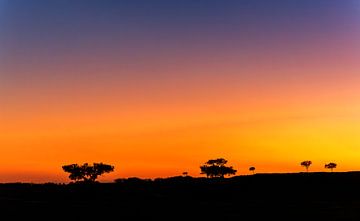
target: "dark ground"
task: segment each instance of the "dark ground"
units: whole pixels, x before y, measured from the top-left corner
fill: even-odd
[[[59,185],[51,184],[0,184],[0,205],[2,217],[10,217],[2,220],[156,220],[277,220],[360,220],[360,172],[337,173],[266,174],[259,174],[252,176],[243,176],[226,179],[213,180],[201,178],[179,177],[149,181],[134,179],[123,180],[119,183],[86,185],[82,184]]]

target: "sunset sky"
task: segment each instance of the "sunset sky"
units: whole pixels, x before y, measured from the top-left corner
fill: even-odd
[[[60,170],[63,164],[91,162],[102,162],[115,165],[115,172],[101,179],[107,181],[122,177],[137,177],[148,178],[176,176],[187,170],[191,176],[201,176],[199,166],[210,158],[224,157],[241,174],[249,174],[248,166],[255,166],[258,172],[304,172],[299,163],[304,160],[313,160],[310,171],[325,171],[324,164],[330,162],[338,163],[337,171],[360,170],[360,1],[352,0],[122,0],[0,0],[0,182],[67,182],[67,175]]]

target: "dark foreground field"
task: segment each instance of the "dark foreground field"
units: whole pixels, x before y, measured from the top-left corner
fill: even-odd
[[[294,220],[360,220],[360,172],[350,172],[348,173],[269,174],[235,177],[230,179],[214,180],[185,177],[172,178],[153,181],[145,181],[134,179],[125,180],[119,183],[86,185],[60,185],[50,184],[42,185],[20,184],[0,184],[0,205],[2,217],[10,217],[2,220],[13,220],[21,218],[23,220],[170,220]]]

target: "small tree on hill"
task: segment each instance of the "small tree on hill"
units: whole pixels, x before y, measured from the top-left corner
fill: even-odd
[[[301,166],[305,167],[306,168],[306,172],[308,172],[308,170],[312,163],[312,161],[303,161],[302,163],[301,161]]]
[[[332,163],[325,164],[325,168],[328,169],[332,170],[330,171],[333,172],[333,168],[334,169],[338,166],[336,165],[338,164],[334,163],[330,162]]]
[[[222,158],[220,158],[216,159],[207,161],[204,165],[200,167],[201,171],[201,174],[206,174],[207,177],[214,178],[224,178],[225,175],[235,175],[237,171],[230,166],[231,167],[226,166],[227,160],[226,160]]]
[[[70,179],[75,181],[76,182],[95,182],[97,178],[103,174],[113,172],[114,170],[114,166],[101,163],[95,163],[92,165],[88,165],[90,164],[86,163],[82,165],[75,164],[67,165],[66,165],[61,168],[67,173],[70,173],[69,178]]]
[[[253,173],[254,175],[256,168],[252,166],[249,168],[249,171]]]

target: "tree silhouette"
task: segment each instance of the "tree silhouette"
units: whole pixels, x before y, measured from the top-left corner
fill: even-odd
[[[301,161],[301,166],[305,167],[306,168],[306,172],[308,172],[308,170],[312,163],[312,161],[303,161],[302,163]]]
[[[249,168],[249,171],[253,173],[254,175],[256,168],[252,166]]]
[[[201,172],[201,174],[206,174],[207,177],[214,178],[224,178],[225,175],[235,175],[237,171],[231,167],[225,166],[227,162],[228,161],[222,158],[217,158],[219,159],[210,160],[206,162],[203,166],[200,166]]]
[[[328,169],[332,170],[330,171],[333,172],[333,168],[334,170],[337,166],[337,164],[332,162],[331,163],[325,164],[325,168]]]
[[[67,173],[70,173],[69,178],[70,179],[75,181],[76,182],[95,182],[98,177],[105,173],[109,173],[114,171],[114,166],[101,163],[95,163],[92,165],[88,165],[90,164],[86,163],[82,165],[75,164],[67,165],[66,165],[61,168]]]
[[[185,177],[189,176],[188,175],[188,171],[187,173],[186,171],[181,174]]]

